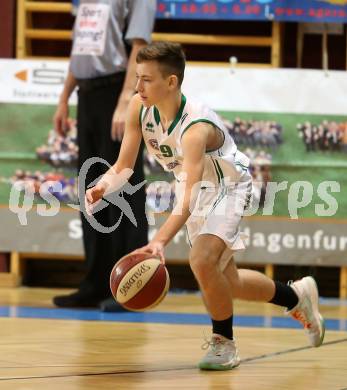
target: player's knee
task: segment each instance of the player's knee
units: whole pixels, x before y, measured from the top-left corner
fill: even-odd
[[[205,279],[207,280],[213,273],[217,263],[213,257],[207,253],[201,252],[195,254],[191,254],[190,259],[189,258],[191,268],[195,276],[201,284]]]

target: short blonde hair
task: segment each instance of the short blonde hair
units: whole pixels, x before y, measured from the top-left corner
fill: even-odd
[[[163,76],[166,77],[173,74],[177,76],[179,86],[182,84],[184,76],[185,64],[186,59],[184,53],[180,44],[171,42],[155,42],[148,45],[139,50],[135,61],[139,64],[143,62],[150,61],[154,61],[158,62],[160,68]]]

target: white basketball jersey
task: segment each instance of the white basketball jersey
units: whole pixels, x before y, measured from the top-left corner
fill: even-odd
[[[249,158],[239,151],[233,139],[224,125],[221,119],[214,111],[203,105],[193,102],[188,102],[182,93],[181,105],[175,119],[166,132],[162,126],[158,109],[154,106],[147,108],[142,106],[140,114],[140,119],[143,136],[145,142],[148,150],[166,171],[171,171],[177,179],[182,169],[183,156],[181,143],[181,139],[184,133],[193,125],[200,122],[209,123],[222,132],[224,137],[224,141],[221,147],[215,150],[206,151],[205,158],[205,166],[202,180],[210,182],[215,186],[226,184],[228,180],[232,182],[238,182],[243,175],[248,170],[249,162]]]

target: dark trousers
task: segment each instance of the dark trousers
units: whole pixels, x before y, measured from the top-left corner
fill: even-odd
[[[87,273],[79,289],[105,299],[110,295],[109,282],[109,276],[113,266],[122,256],[147,243],[148,235],[148,226],[145,211],[145,186],[132,195],[123,195],[131,207],[137,222],[137,228],[124,214],[118,227],[112,233],[101,233],[94,229],[88,222],[82,212],[81,215],[84,247],[87,267]],[[116,82],[90,89],[80,87],[78,95],[78,110],[77,114],[78,124],[79,169],[88,158],[95,157],[100,157],[106,160],[111,166],[116,161],[120,150],[120,143],[111,141],[111,126],[113,114],[122,88],[124,77],[120,77]],[[107,227],[115,225],[121,216],[121,211],[117,206],[110,204],[104,209],[93,215],[101,225]],[[144,180],[142,152],[141,148],[130,183],[136,185]],[[105,172],[109,168],[104,164],[99,163],[92,165],[87,175],[86,186]]]

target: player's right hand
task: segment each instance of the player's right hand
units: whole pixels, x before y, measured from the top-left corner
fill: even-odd
[[[105,185],[101,183],[98,183],[97,185],[87,190],[85,196],[85,208],[88,215],[90,216],[93,214],[93,210],[103,197],[105,193],[106,189]]]
[[[163,243],[159,241],[152,240],[146,245],[140,248],[139,248],[132,252],[134,254],[147,253],[154,256],[159,258],[162,263],[165,264],[164,247]]]

